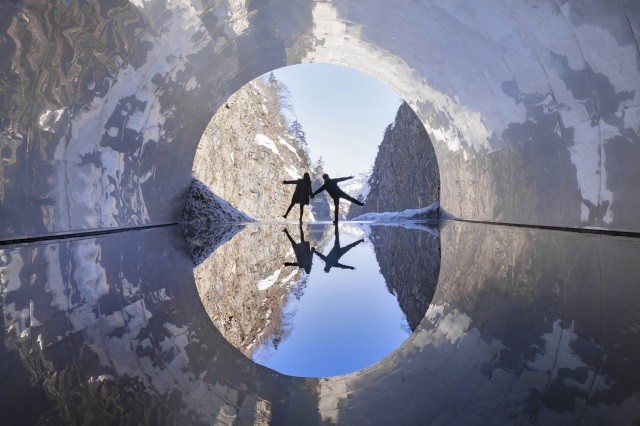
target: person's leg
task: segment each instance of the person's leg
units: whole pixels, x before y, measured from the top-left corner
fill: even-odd
[[[300,211],[299,222],[302,223],[304,207],[304,204],[300,204]]]
[[[286,212],[283,216],[285,218],[286,218],[290,211],[293,207],[295,204],[293,201],[289,206]]]
[[[296,243],[293,239],[289,233],[287,229],[284,229],[284,231],[288,239],[295,249]]]
[[[341,192],[340,197],[345,199],[351,202],[352,203],[362,206],[365,204],[356,199],[343,192]]]
[[[338,223],[339,209],[339,198],[335,198],[334,201],[334,223]]]

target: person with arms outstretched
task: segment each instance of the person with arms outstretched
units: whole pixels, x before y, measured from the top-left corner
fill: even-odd
[[[309,173],[304,173],[303,179],[289,180],[283,181],[283,184],[295,184],[296,186],[289,206],[286,212],[283,216],[286,219],[290,211],[296,203],[300,205],[300,216],[299,221],[302,222],[304,206],[309,205],[310,201],[309,200],[314,198],[314,194],[312,194],[311,180]]]
[[[297,266],[304,269],[307,274],[311,272],[313,257],[313,253],[315,253],[315,247],[311,247],[309,242],[305,240],[301,224],[300,229],[301,243],[296,243],[293,239],[286,228],[282,231],[285,233],[291,244],[295,254],[297,262],[285,262],[284,266]]]
[[[319,189],[312,193],[312,198],[319,193],[325,190],[333,200],[335,209],[334,212],[334,223],[338,223],[339,203],[340,198],[343,198],[360,206],[365,204],[347,194],[341,189],[338,187],[337,183],[343,181],[348,180],[353,178],[353,176],[337,178],[331,179],[327,173],[323,174],[324,184]]]
[[[345,254],[352,248],[365,241],[361,239],[348,245],[344,247],[340,246],[338,226],[336,222],[334,225],[335,229],[335,234],[334,245],[328,255],[326,256],[316,251],[313,252],[320,257],[325,263],[324,271],[328,273],[332,267],[337,267],[337,268],[354,270],[355,268],[351,266],[345,265],[339,263],[340,258]]]

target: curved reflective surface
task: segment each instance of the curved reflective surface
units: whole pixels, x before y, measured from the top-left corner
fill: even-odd
[[[360,69],[390,86],[411,105],[425,125],[439,160],[442,210],[467,220],[639,232],[640,88],[640,3],[634,0],[534,0],[465,2],[354,0],[317,1],[165,0],[2,2],[0,3],[0,203],[0,239],[4,241],[82,231],[175,223],[179,218],[190,183],[191,161],[204,127],[230,94],[252,79],[275,68],[305,62],[328,62]],[[91,421],[96,417],[159,421],[223,423],[404,422],[505,423],[512,422],[637,422],[638,241],[630,238],[452,222],[441,230],[442,262],[437,292],[416,332],[394,355],[363,371],[326,380],[295,379],[258,367],[237,351],[214,329],[197,295],[190,263],[177,229],[168,228],[2,248],[3,326],[0,392],[2,419]]]
[[[261,422],[304,424],[331,421],[344,424],[399,422],[509,423],[518,422],[633,422],[640,410],[635,394],[640,390],[638,318],[640,244],[637,239],[453,222],[446,222],[440,231],[442,258],[438,284],[430,306],[414,333],[390,356],[362,371],[326,379],[302,379],[281,375],[254,363],[228,343],[213,325],[201,302],[191,272],[191,260],[179,230],[173,227],[5,248],[1,251],[4,331],[2,351],[2,411],[5,419],[28,422],[39,419],[82,422],[97,418],[154,421],[244,423]]]
[[[534,0],[466,2],[405,2],[393,6],[384,0],[288,1],[200,0],[102,1],[4,2],[0,7],[3,61],[0,67],[3,95],[0,99],[0,203],[2,220],[1,239],[79,230],[173,222],[179,216],[189,184],[190,164],[205,126],[227,98],[250,80],[272,69],[305,62],[326,62],[358,69],[388,85],[407,101],[423,122],[439,158],[442,209],[463,219],[570,227],[588,227],[640,232],[639,211],[640,111],[640,6],[636,0]]]

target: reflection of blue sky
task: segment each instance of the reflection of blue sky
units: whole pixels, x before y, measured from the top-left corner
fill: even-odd
[[[298,302],[291,294],[285,308],[285,313],[291,313],[292,333],[274,350],[272,346],[258,348],[254,357],[255,361],[285,374],[310,377],[325,377],[348,373],[369,366],[398,348],[410,333],[406,319],[398,304],[396,297],[389,293],[377,262],[372,246],[367,242],[353,248],[340,259],[341,264],[353,266],[356,270],[331,269],[330,273],[324,273],[324,262],[316,255],[305,293]],[[340,241],[342,247],[360,239],[341,232]],[[325,255],[330,250],[334,242],[333,237],[325,247]]]
[[[303,64],[284,68],[274,71],[275,76],[289,87],[295,114],[305,130],[313,162],[322,156],[325,162],[325,169],[329,174],[354,175],[368,171],[372,166],[386,126],[393,122],[401,101],[398,95],[385,85],[366,74],[344,67],[326,64]]]

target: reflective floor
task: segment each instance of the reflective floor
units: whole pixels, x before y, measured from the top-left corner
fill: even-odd
[[[349,373],[369,366],[396,350],[422,320],[435,291],[440,263],[438,230],[423,223],[421,228],[409,229],[402,227],[341,224],[270,225],[252,223],[247,226],[196,268],[196,283],[207,311],[217,327],[240,351],[260,364],[289,375],[308,377],[326,377]]]
[[[517,423],[638,423],[640,408],[640,240],[631,238],[458,222],[445,222],[440,230],[441,260],[437,287],[428,308],[413,332],[393,353],[368,367],[349,374],[323,379],[289,377],[258,365],[229,343],[214,326],[196,285],[192,261],[179,228],[171,227],[25,245],[3,246],[0,251],[3,321],[3,336],[0,347],[0,410],[4,422],[16,424],[40,422],[219,423],[223,424],[396,423],[508,424]],[[387,227],[372,227],[371,241],[383,271],[375,243],[388,231],[390,244],[405,237]],[[315,256],[311,274],[323,274],[324,262]],[[359,266],[350,251],[338,263]],[[295,253],[287,252],[276,261],[295,263]],[[330,236],[319,251],[327,256],[333,246]],[[386,252],[394,256],[407,256],[397,245]],[[290,226],[289,232],[296,243],[300,242],[298,230]],[[407,230],[405,236],[428,234]],[[358,238],[344,237],[343,246]],[[234,237],[213,253],[226,249]],[[421,266],[414,261],[402,269]]]

